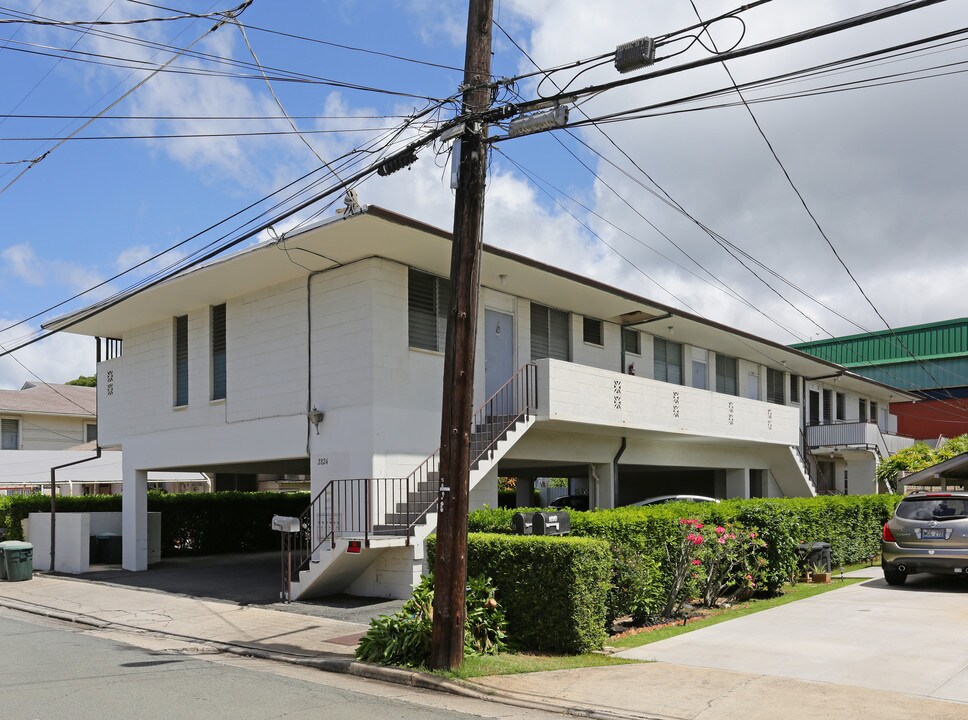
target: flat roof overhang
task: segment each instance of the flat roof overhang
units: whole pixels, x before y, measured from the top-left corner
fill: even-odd
[[[43,327],[98,337],[123,337],[125,331],[183,314],[195,308],[218,304],[272,285],[307,277],[309,273],[324,271],[372,257],[384,258],[444,277],[450,276],[451,233],[372,205],[358,215],[331,218],[291,236],[269,243],[264,243],[189,270],[110,306],[106,303],[96,304],[46,323]],[[561,310],[641,329],[659,337],[679,341],[683,338],[700,347],[714,347],[720,353],[758,361],[772,368],[815,379],[836,379],[836,385],[865,395],[874,386],[888,391],[894,401],[919,399],[915,395],[856,375],[837,365],[769,340],[636,295],[616,287],[485,244],[480,277],[481,286],[527,299]]]

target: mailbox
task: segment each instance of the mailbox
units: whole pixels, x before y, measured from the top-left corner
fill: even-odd
[[[562,535],[570,533],[570,516],[568,512],[564,511],[557,511],[555,512],[538,512],[534,513],[532,523],[532,532],[536,535]]]
[[[283,532],[296,533],[300,531],[300,519],[297,517],[291,517],[274,515],[272,519],[271,524],[272,530]]]
[[[529,535],[533,533],[533,513],[519,513],[514,514],[512,518],[512,525],[514,534]]]

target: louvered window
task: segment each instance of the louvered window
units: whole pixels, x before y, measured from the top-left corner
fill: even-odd
[[[790,403],[800,403],[800,376],[792,374],[790,376]]]
[[[0,435],[2,435],[2,450],[20,450],[19,425],[19,421],[15,419],[4,419],[0,421]]]
[[[212,387],[211,399],[216,400],[226,398],[226,304],[211,307],[211,351]]]
[[[635,330],[627,328],[622,328],[622,341],[625,352],[640,355],[640,333]]]
[[[174,382],[175,386],[174,401],[175,406],[186,406],[188,401],[188,318],[187,315],[174,318]]]
[[[450,305],[450,284],[449,280],[410,268],[409,273],[408,301],[409,311],[409,347],[444,352],[446,334],[447,312]]]
[[[846,394],[837,392],[835,398],[836,405],[835,410],[835,419],[840,422],[845,421],[846,417]]]
[[[604,346],[603,337],[603,325],[602,321],[595,318],[583,317],[583,338],[584,342],[600,346]]]
[[[767,401],[771,403],[784,405],[784,372],[767,367]]]
[[[716,392],[733,395],[738,395],[738,362],[736,358],[716,353]]]
[[[654,379],[675,384],[682,384],[683,373],[682,375],[683,353],[681,344],[660,338],[654,338],[653,344],[654,354]]]
[[[531,354],[532,360],[548,358],[570,361],[570,339],[569,314],[562,311],[531,303]]]

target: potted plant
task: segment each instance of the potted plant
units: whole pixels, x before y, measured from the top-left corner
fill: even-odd
[[[816,563],[811,566],[810,570],[812,577],[812,581],[815,583],[830,583],[831,581],[832,573],[829,571],[824,563]]]

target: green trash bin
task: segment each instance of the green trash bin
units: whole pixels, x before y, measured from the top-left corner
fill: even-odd
[[[2,543],[3,561],[7,581],[24,581],[32,579],[33,569],[32,565],[33,553],[33,544],[17,541],[7,541]]]
[[[0,580],[6,580],[7,578],[5,563],[4,558],[4,546],[7,542],[0,542]]]

